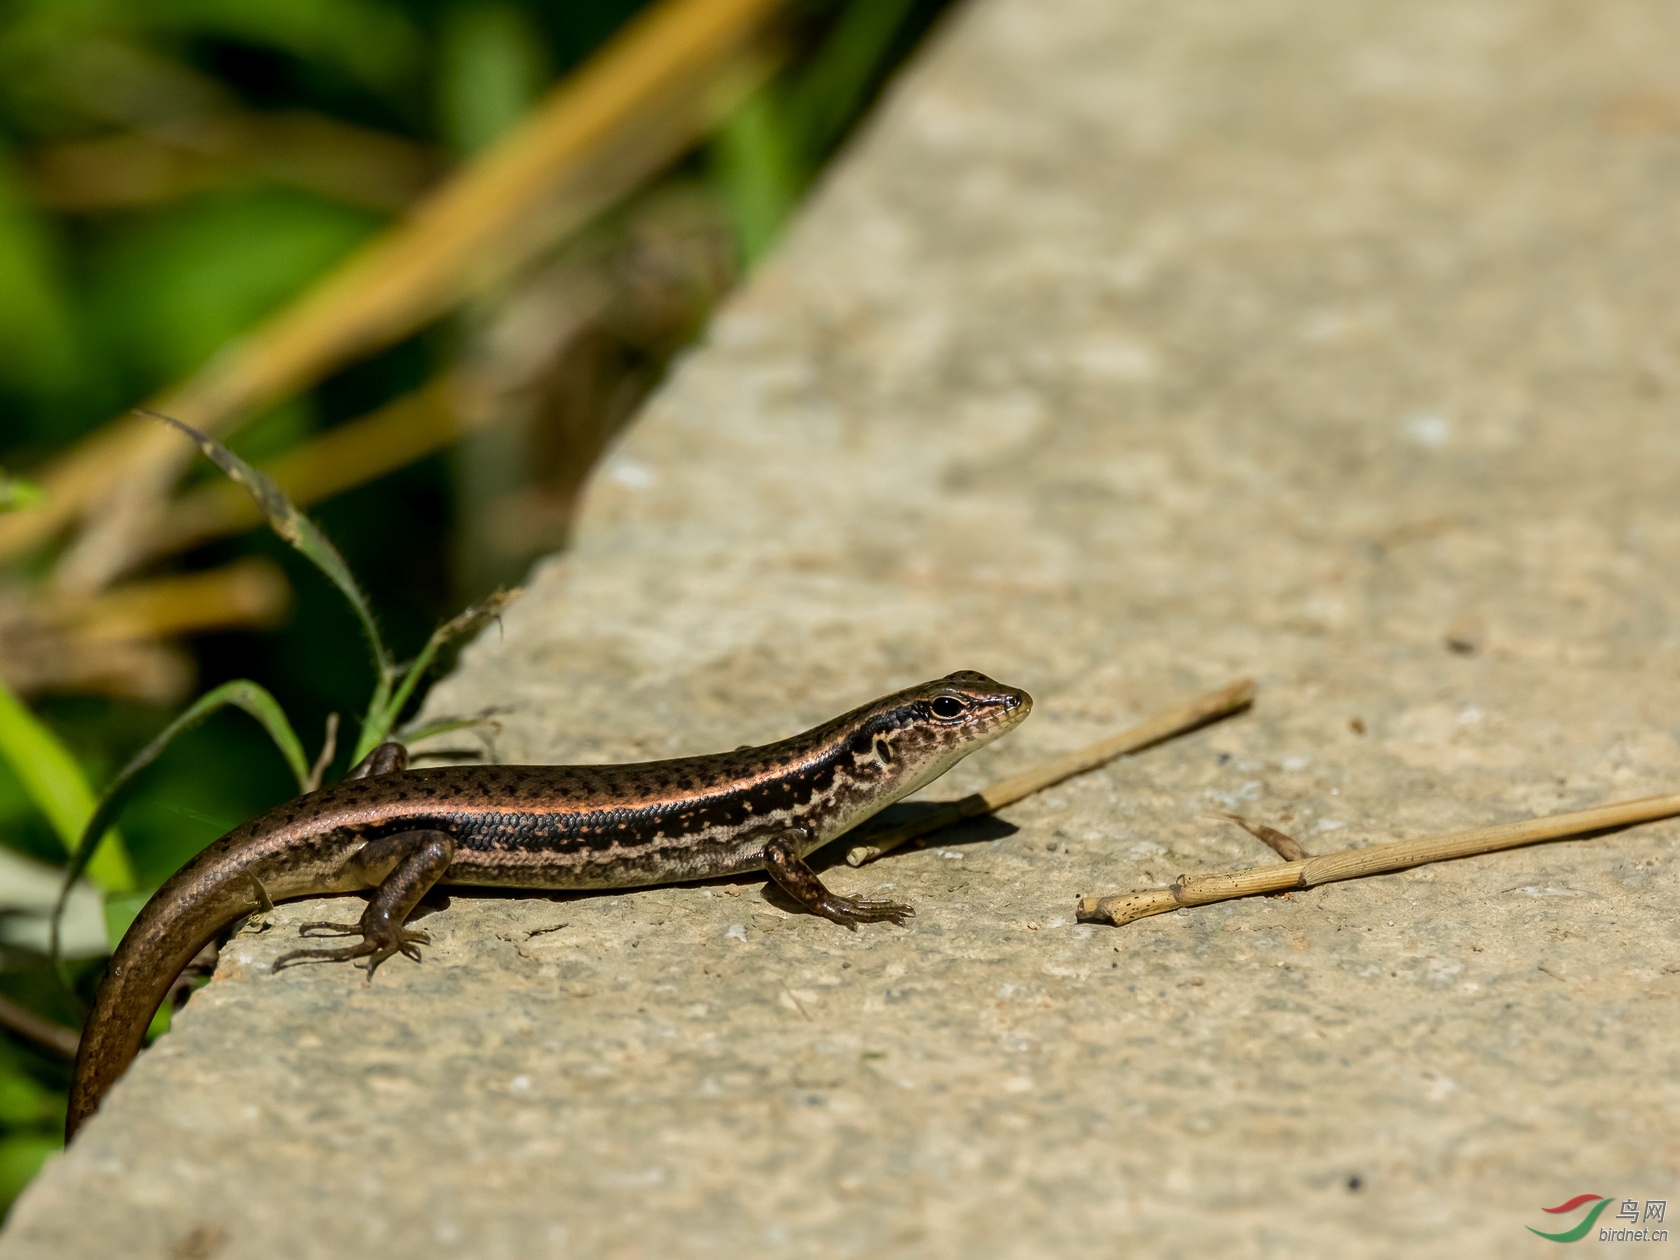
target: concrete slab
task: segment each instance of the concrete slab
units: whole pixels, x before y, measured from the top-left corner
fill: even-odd
[[[890,687],[974,667],[1034,691],[1035,717],[945,785],[960,792],[1250,671],[1263,685],[1255,714],[1101,771],[833,883],[915,902],[915,926],[848,932],[784,912],[755,882],[577,898],[459,896],[425,923],[437,942],[422,967],[392,962],[368,989],[347,969],[265,970],[324,902],[286,907],[269,935],[237,939],[217,976],[16,1207],[2,1256],[714,1255],[1039,1257],[1056,1250],[1179,1256],[1548,1255],[1549,1208],[1581,1193],[1666,1202],[1679,1169],[1677,824],[1104,928],[1072,923],[1074,900],[1265,855],[1213,812],[1238,810],[1292,830],[1314,851],[1674,790],[1679,759],[1680,313],[1671,281],[1680,246],[1680,10],[1657,0],[1408,0],[1398,3],[980,0],[959,15],[812,205],[784,250],[719,321],[597,478],[576,551],[541,568],[529,596],[433,696],[435,713],[502,709],[501,759],[607,761],[711,750],[788,733]]]

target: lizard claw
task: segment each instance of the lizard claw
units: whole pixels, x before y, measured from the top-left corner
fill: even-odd
[[[415,961],[422,960],[417,946],[431,943],[427,933],[403,927],[403,922],[424,894],[450,864],[455,844],[447,833],[427,830],[393,834],[370,842],[362,852],[377,851],[380,866],[396,863],[378,884],[359,921],[353,924],[327,921],[306,922],[300,929],[301,936],[361,936],[360,942],[330,949],[297,949],[281,955],[271,966],[276,971],[294,963],[366,960],[362,965],[370,982],[374,971],[387,959],[399,953]]]
[[[365,935],[361,923],[338,923],[326,921],[312,921],[299,926],[299,936],[346,936]]]
[[[400,953],[416,962],[423,961],[417,945],[431,943],[427,933],[398,926],[393,932],[373,934],[367,932],[362,925],[314,923],[303,925],[302,935],[311,935],[310,928],[318,930],[312,934],[345,935],[362,935],[363,939],[357,943],[336,948],[293,950],[276,958],[270,969],[275,972],[298,962],[352,961],[361,958],[368,960],[362,965],[370,982],[375,971],[386,959]]]
[[[765,868],[777,884],[808,911],[853,930],[863,923],[889,921],[905,927],[914,910],[911,906],[886,900],[869,900],[847,897],[830,891],[798,854],[796,849],[787,837],[779,836],[766,843],[763,852]]]

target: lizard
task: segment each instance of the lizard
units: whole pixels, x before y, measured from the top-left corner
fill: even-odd
[[[816,849],[943,774],[964,757],[1019,724],[1032,709],[1031,696],[977,672],[962,671],[876,699],[792,738],[724,753],[619,765],[476,765],[411,768],[401,742],[381,743],[341,782],[277,806],[211,843],[160,887],[141,910],[114,952],[83,1029],[69,1096],[65,1138],[72,1137],[137,1055],[158,1006],[182,969],[226,928],[285,899],[372,890],[357,923],[305,923],[299,934],[360,937],[348,946],[294,949],[274,960],[275,971],[298,962],[359,961],[369,975],[398,952],[418,962],[429,937],[404,922],[433,885],[549,890],[618,889],[713,878],[762,870],[803,909],[854,930],[860,923],[905,923],[914,909],[900,903],[844,897],[829,890],[804,859]]]

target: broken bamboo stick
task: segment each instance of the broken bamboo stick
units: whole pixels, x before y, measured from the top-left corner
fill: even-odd
[[[869,835],[865,842],[850,849],[845,859],[856,868],[938,828],[995,811],[1064,780],[1096,768],[1120,756],[1136,752],[1245,709],[1253,703],[1256,688],[1253,679],[1243,679],[1101,741],[995,783],[977,793],[951,801],[910,822]]]
[[[1462,832],[1372,845],[1269,866],[1181,877],[1170,886],[1102,897],[1080,897],[1076,911],[1078,921],[1122,925],[1137,919],[1181,908],[1250,896],[1297,890],[1543,842],[1563,839],[1680,815],[1680,793],[1615,803],[1590,810],[1538,818]]]

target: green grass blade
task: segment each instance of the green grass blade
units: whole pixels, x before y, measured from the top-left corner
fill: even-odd
[[[522,587],[508,591],[498,591],[479,603],[468,608],[434,631],[417,657],[405,669],[398,684],[384,705],[376,710],[370,709],[369,720],[365,723],[350,762],[356,764],[380,743],[385,741],[419,683],[435,661],[437,653],[450,642],[471,632],[489,620],[499,617],[503,610],[522,594]]]
[[[224,707],[233,706],[245,711],[263,726],[285,758],[303,791],[311,772],[301,744],[280,705],[267,690],[254,682],[241,679],[218,686],[199,698],[141,749],[112,780],[95,808],[91,806],[84,833],[91,836],[114,821],[130,797],[139,773],[157,759],[173,739]],[[85,843],[74,851],[65,875],[53,921],[53,958],[57,959],[59,923],[70,891],[87,864]]]
[[[852,0],[791,92],[787,102],[789,125],[798,136],[799,156],[813,173],[848,124],[857,116],[871,87],[880,79],[890,52],[914,6],[914,0]]]
[[[132,866],[119,835],[109,829],[109,820],[96,830],[89,826],[97,814],[94,797],[78,764],[64,744],[0,681],[0,751],[34,804],[48,820],[79,870],[85,869],[93,883],[107,892],[123,892],[135,886]],[[87,852],[78,850],[85,843]]]
[[[740,104],[720,128],[713,141],[717,175],[742,257],[749,266],[759,261],[775,240],[795,206],[804,178],[788,127],[788,115],[774,84],[766,84]]]
[[[388,694],[394,664],[380,634],[370,604],[340,553],[309,517],[301,513],[271,476],[253,467],[215,439],[168,415],[138,407],[137,412],[166,422],[190,437],[213,463],[248,492],[273,529],[285,541],[307,558],[341,591],[363,626],[382,685]]]
[[[486,713],[475,716],[437,719],[402,731],[400,735],[402,742],[410,744],[439,735],[456,731],[488,726],[499,729],[500,725]]]

